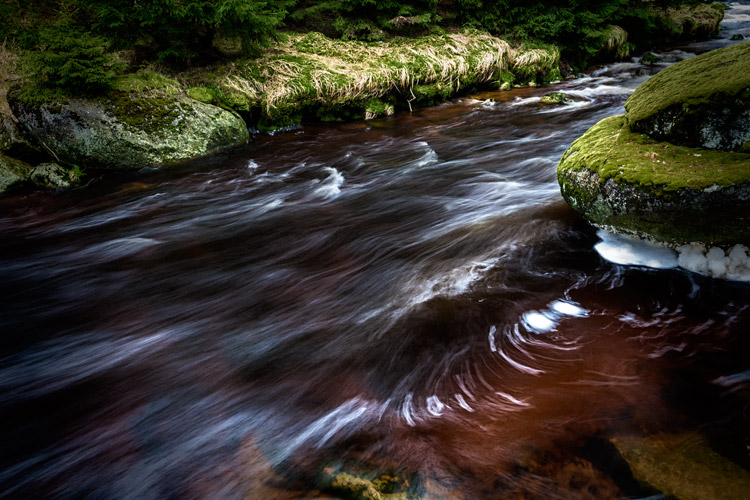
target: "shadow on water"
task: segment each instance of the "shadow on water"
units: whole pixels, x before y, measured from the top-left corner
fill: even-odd
[[[625,99],[653,70],[628,61],[557,86],[580,100],[566,107],[543,107],[538,100],[550,88],[529,88],[467,97],[437,107],[370,122],[309,126],[282,134],[254,136],[248,146],[178,169],[97,178],[83,191],[4,198],[0,218],[2,324],[0,490],[5,498],[298,498],[344,494],[325,479],[326,471],[388,471],[411,479],[412,490],[437,498],[643,498],[657,493],[636,481],[610,441],[614,436],[698,431],[719,454],[748,469],[748,438],[750,290],[747,284],[713,280],[678,270],[657,270],[608,264],[593,249],[597,233],[574,215],[560,197],[554,169],[565,147],[600,118],[621,112]]]

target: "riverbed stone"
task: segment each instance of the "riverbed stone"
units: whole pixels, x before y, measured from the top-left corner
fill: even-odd
[[[665,69],[641,85],[628,100],[625,105],[630,128],[634,131],[647,134],[656,139],[686,146],[738,151],[750,140],[750,41],[716,50],[677,63]]]
[[[691,242],[700,242],[724,246],[750,243],[750,154],[725,152],[680,146],[657,140],[630,130],[627,118],[621,115],[602,120],[572,144],[562,157],[557,171],[563,197],[582,217],[603,228],[639,237],[644,237],[675,245]]]
[[[46,145],[62,163],[83,167],[118,169],[134,169],[163,166],[208,155],[246,142],[250,136],[245,123],[237,114],[215,106],[197,101],[186,96],[153,91],[148,93],[113,91],[106,96],[94,99],[69,98],[65,100],[38,104],[24,101],[20,89],[9,93],[9,103],[16,117],[38,143]]]
[[[736,500],[748,497],[750,490],[750,473],[714,451],[700,435],[693,433],[661,434],[647,437],[635,436],[620,436],[613,438],[612,442],[629,466],[635,478],[678,500]]]
[[[640,58],[639,63],[646,65],[654,65],[662,62],[662,58],[652,52],[647,52]]]
[[[0,195],[27,184],[32,168],[29,164],[4,155],[0,153]]]

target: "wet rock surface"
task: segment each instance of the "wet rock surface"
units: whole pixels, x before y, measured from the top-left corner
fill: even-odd
[[[46,145],[63,162],[74,165],[98,168],[125,169],[162,166],[211,154],[247,141],[249,133],[242,119],[232,112],[182,96],[152,95],[119,92],[98,100],[70,99],[66,102],[31,104],[19,99],[17,93],[10,93],[9,101],[15,115],[38,143]]]

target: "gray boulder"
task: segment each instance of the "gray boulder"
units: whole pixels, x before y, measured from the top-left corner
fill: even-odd
[[[28,135],[19,125],[19,124],[9,117],[5,117],[0,122],[0,152],[12,157],[22,160],[29,163],[38,163],[49,159],[49,154],[44,152],[30,141]]]
[[[18,89],[9,93],[8,100],[14,114],[36,141],[52,151],[60,162],[83,167],[121,169],[133,169],[162,166],[209,155],[230,147],[245,143],[250,138],[246,125],[238,115],[229,111],[182,96],[164,93],[112,92],[106,97],[88,100],[71,98],[66,101],[38,104],[25,102],[20,98]]]
[[[32,167],[24,162],[0,154],[0,195],[17,188],[21,187],[27,183]]]

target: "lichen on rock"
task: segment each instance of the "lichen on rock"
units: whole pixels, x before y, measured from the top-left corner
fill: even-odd
[[[62,162],[86,167],[124,169],[161,166],[211,154],[247,141],[249,135],[243,120],[232,112],[179,95],[152,91],[147,93],[114,91],[99,99],[84,99],[70,98],[66,102],[34,103],[24,102],[15,91],[9,95],[9,101],[15,115],[36,141],[50,150]]]
[[[36,185],[42,188],[49,189],[64,189],[72,186],[74,179],[70,172],[59,165],[55,163],[43,163],[33,168],[29,175],[29,179]]]

